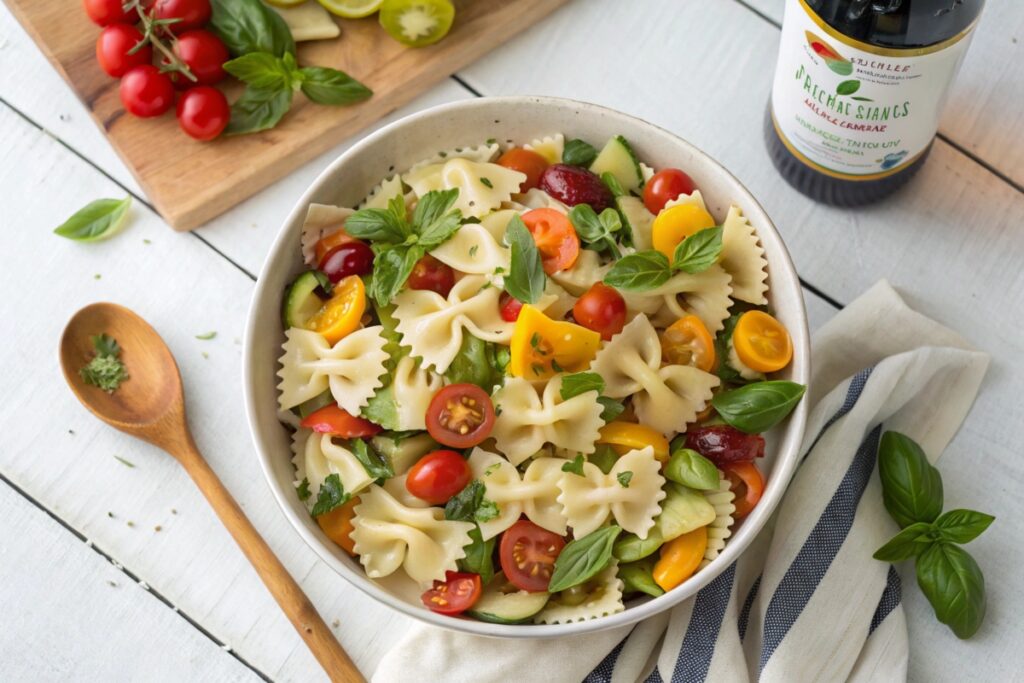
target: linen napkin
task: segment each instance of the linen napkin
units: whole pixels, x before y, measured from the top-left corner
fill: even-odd
[[[872,559],[872,553],[899,530],[882,505],[880,480],[874,474],[878,443],[883,430],[898,430],[917,440],[934,461],[968,415],[989,361],[955,333],[909,308],[884,279],[839,313],[814,336],[812,359],[813,376],[808,395],[812,408],[801,453],[804,459],[772,520],[741,557],[692,598],[669,611],[641,623],[582,636],[540,640],[502,640],[468,635],[417,625],[384,657],[373,678],[374,683],[406,682],[575,681],[606,683],[705,681],[904,680],[909,650],[899,575],[892,566]]]

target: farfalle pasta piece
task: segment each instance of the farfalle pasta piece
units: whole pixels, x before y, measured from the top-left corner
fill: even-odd
[[[557,320],[564,319],[567,313],[573,309],[577,299],[550,278],[546,280],[545,290],[534,306],[550,318]]]
[[[303,225],[301,236],[301,249],[304,262],[309,266],[316,266],[315,246],[318,241],[342,229],[346,220],[354,213],[353,209],[329,205],[312,203],[309,207]]]
[[[592,463],[584,462],[582,476],[571,472],[562,473],[557,483],[561,492],[557,499],[576,538],[583,537],[604,525],[610,516],[623,529],[645,540],[660,511],[660,502],[667,494],[661,489],[665,481],[660,473],[661,465],[655,458],[652,446],[630,451],[618,458],[607,475]]]
[[[433,371],[423,368],[419,362],[407,354],[399,360],[392,375],[391,391],[397,418],[397,430],[405,431],[426,429],[425,418],[426,411],[433,396],[442,386],[443,378]]]
[[[652,229],[655,216],[647,208],[642,199],[629,195],[625,195],[616,199],[619,209],[626,220],[624,226],[628,224],[634,248],[638,251],[645,251],[653,248]]]
[[[353,415],[358,415],[361,408],[383,383],[380,378],[386,371],[385,365],[388,355],[384,348],[386,342],[380,325],[356,331],[341,339],[332,347],[323,336],[315,332],[298,328],[291,328],[286,331],[286,340],[282,347],[284,352],[280,359],[281,367],[277,374],[281,381],[278,385],[280,409],[289,409],[317,396],[329,388],[339,406]]]
[[[672,200],[670,200],[664,205],[663,210],[680,205],[694,205],[706,211],[707,208],[700,190],[695,190],[691,195],[682,194]]]
[[[469,531],[474,528],[474,523],[444,520],[444,511],[439,508],[415,508],[404,505],[380,486],[373,484],[360,495],[360,503],[356,505],[351,535],[356,553],[370,578],[379,578],[390,575],[402,567],[411,579],[426,588],[435,580],[443,580],[447,571],[457,571],[457,561],[465,556],[464,546],[470,544]]]
[[[510,208],[515,210],[520,213],[524,213],[533,209],[550,208],[564,214],[568,214],[569,208],[566,204],[553,197],[546,192],[538,188],[531,188],[526,193],[514,194],[510,201],[503,204],[503,208]]]
[[[496,164],[476,162],[461,157],[442,163],[425,165],[403,175],[403,181],[412,188],[418,198],[431,191],[456,189],[460,192],[452,207],[461,210],[464,216],[480,218],[510,200],[513,193],[518,192],[521,183],[527,179],[525,174]]]
[[[532,140],[529,144],[524,145],[525,149],[534,151],[543,156],[549,164],[557,164],[562,163],[565,142],[563,134],[559,133],[554,135]]]
[[[753,227],[746,218],[739,207],[732,205],[723,224],[722,249],[720,263],[722,267],[731,277],[732,297],[755,305],[767,305],[767,261],[764,256],[764,250],[760,245]]]
[[[697,315],[713,335],[723,329],[732,301],[731,278],[720,265],[714,264],[704,271],[695,274],[677,273],[661,286],[644,292],[621,292],[631,317],[641,314],[649,316],[660,326],[666,326],[688,314]]]
[[[661,346],[656,330],[645,315],[638,315],[600,349],[591,366],[591,370],[601,375],[605,382],[605,395],[614,398],[633,397],[633,405],[640,422],[667,435],[685,431],[687,423],[692,422],[712,397],[712,388],[719,385],[719,377],[690,366],[661,364]]]
[[[510,249],[493,236],[484,224],[466,223],[449,240],[430,251],[431,255],[457,271],[469,274],[492,274],[500,269],[507,273],[510,267]]]
[[[546,444],[580,453],[592,453],[604,422],[601,418],[602,406],[597,401],[597,391],[589,391],[566,400],[561,399],[561,376],[556,376],[548,382],[541,397],[529,380],[516,377],[506,379],[504,386],[491,397],[498,413],[492,433],[497,447],[514,465],[518,465],[537,452]]]
[[[406,485],[408,476],[408,472],[401,475],[397,475],[384,481],[382,485],[385,491],[401,504],[411,508],[427,508],[431,507],[430,503],[415,496],[409,492]]]
[[[602,264],[600,255],[595,251],[588,249],[581,249],[575,263],[571,268],[553,273],[550,277],[559,285],[574,296],[580,296],[588,290],[596,282],[602,281],[612,264]]]
[[[477,146],[449,148],[438,152],[432,156],[418,162],[411,167],[409,171],[414,171],[429,165],[442,164],[453,159],[466,159],[478,163],[493,162],[501,150],[496,142],[489,142]]]
[[[395,174],[385,179],[373,189],[358,207],[360,209],[372,208],[381,209],[386,209],[391,199],[395,197],[404,196],[405,192],[400,175]]]
[[[715,510],[715,518],[707,528],[708,539],[704,557],[698,568],[706,566],[717,557],[724,548],[727,540],[732,534],[731,528],[735,522],[733,515],[736,509],[734,503],[735,495],[730,489],[730,483],[728,479],[722,478],[719,489],[704,492],[705,497]]]
[[[524,514],[535,524],[560,535],[566,534],[566,521],[557,498],[560,493],[557,483],[562,467],[566,460],[546,457],[534,458],[521,476],[514,465],[501,456],[476,447],[468,459],[474,478],[480,480],[486,487],[485,498],[492,501],[498,506],[499,514],[495,519],[479,523],[483,540],[489,540],[510,527]]]
[[[311,510],[320,489],[327,477],[337,473],[346,493],[355,494],[369,486],[374,481],[363,465],[347,447],[334,441],[330,434],[322,434],[306,429],[298,429],[293,435],[293,463],[296,468],[296,486],[300,485],[303,479],[308,481],[311,496],[305,503]]]
[[[402,336],[402,344],[411,349],[411,355],[421,358],[423,367],[432,368],[439,373],[445,373],[461,346],[464,332],[468,332],[482,340],[507,344],[510,340],[514,324],[501,319],[498,302],[502,290],[490,284],[485,276],[465,276],[457,282],[446,298],[430,290],[405,290],[395,298],[394,318],[398,321],[396,329]]]
[[[579,602],[575,599],[569,604],[562,602],[557,593],[534,618],[534,622],[540,624],[553,624],[578,622],[618,613],[624,610],[622,595],[624,584],[617,576],[618,562],[613,558],[607,567],[585,584],[589,588],[583,601]]]

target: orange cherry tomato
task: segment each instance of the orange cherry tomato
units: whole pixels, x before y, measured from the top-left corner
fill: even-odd
[[[736,508],[734,515],[736,519],[742,519],[752,511],[762,497],[765,484],[764,477],[753,462],[731,462],[721,466],[726,478],[730,480],[731,488],[735,495],[734,504]]]
[[[472,607],[479,598],[482,591],[482,582],[479,574],[447,571],[445,581],[435,580],[432,588],[423,593],[421,597],[422,603],[432,611],[447,615],[456,615]]]
[[[525,174],[527,178],[520,186],[519,191],[524,192],[538,186],[540,178],[549,163],[545,157],[534,151],[521,148],[512,148],[503,154],[497,161],[499,165]]]
[[[600,334],[603,340],[608,341],[616,334],[622,331],[626,321],[627,307],[624,299],[615,289],[601,282],[596,282],[578,299],[573,308],[573,316],[577,323]]]
[[[704,526],[682,535],[664,544],[660,550],[660,556],[653,569],[652,576],[655,582],[665,591],[672,590],[692,575],[698,568],[707,548],[707,527]]]
[[[665,209],[658,214],[652,226],[652,243],[654,248],[664,254],[671,260],[679,243],[699,231],[716,225],[714,218],[704,209],[692,204],[682,204]]]
[[[365,286],[359,276],[350,276],[343,279],[335,285],[331,298],[325,302],[319,311],[310,318],[306,325],[308,329],[322,334],[329,343],[334,344],[358,328],[366,306]]]
[[[301,426],[320,433],[328,433],[344,438],[360,438],[373,436],[379,433],[383,428],[361,417],[354,416],[336,405],[328,405],[312,413],[301,421]]]
[[[532,235],[541,256],[544,272],[549,275],[555,272],[571,268],[579,257],[580,241],[574,228],[567,216],[552,208],[539,208],[524,213],[521,218]]]
[[[499,551],[501,568],[508,580],[519,589],[531,592],[547,591],[554,568],[555,561],[565,546],[565,540],[557,534],[546,530],[527,520],[521,519],[502,534]]]
[[[706,372],[713,372],[716,366],[716,356],[713,338],[701,319],[694,315],[687,315],[672,324],[661,334],[662,357],[666,363],[678,365],[689,365]]]
[[[347,234],[344,230],[339,228],[338,230],[324,237],[317,242],[314,247],[316,260],[316,263],[322,263],[326,254],[336,247],[355,239]]]
[[[649,445],[653,447],[655,458],[660,462],[668,462],[670,445],[667,439],[659,432],[647,426],[617,420],[607,424],[600,429],[600,436],[597,443],[609,444],[620,456],[630,451],[641,449]]]
[[[744,313],[738,320],[733,333],[732,340],[733,346],[740,360],[747,366],[755,371],[767,373],[777,371],[789,364],[793,354],[791,338],[787,330],[780,322],[770,315],[761,311],[754,310]]]
[[[344,550],[351,555],[355,555],[354,543],[350,535],[354,528],[352,522],[355,515],[355,509],[360,499],[356,497],[339,507],[316,518],[317,523],[327,536]]]

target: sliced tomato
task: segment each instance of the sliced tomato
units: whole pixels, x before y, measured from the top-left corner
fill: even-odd
[[[541,176],[549,164],[548,160],[537,152],[521,148],[512,148],[506,152],[497,160],[497,164],[522,173],[526,175],[526,180],[521,183],[518,191],[522,192],[537,187]]]
[[[429,254],[427,254],[418,261],[410,274],[407,282],[410,289],[433,291],[446,298],[455,284],[455,274],[453,269]]]
[[[356,497],[339,507],[316,518],[317,523],[330,539],[351,555],[355,555],[354,542],[351,538],[351,533],[354,529],[352,521],[355,515],[355,508],[359,503],[360,498]]]
[[[682,241],[703,229],[707,229],[716,225],[714,218],[704,209],[692,204],[682,204],[665,209],[658,214],[652,226],[652,243],[654,248],[662,253],[672,260],[676,248]]]
[[[740,360],[751,369],[766,373],[778,371],[788,365],[792,358],[793,351],[791,339],[787,329],[774,317],[762,311],[752,310],[743,314],[736,323],[732,338],[733,346]]]
[[[472,478],[472,472],[467,462],[458,452],[450,450],[436,450],[424,456],[409,470],[406,480],[406,488],[410,494],[433,505],[442,505],[467,486]]]
[[[316,262],[321,263],[329,252],[333,249],[347,242],[356,240],[347,234],[341,227],[338,230],[324,237],[317,242],[314,247]]]
[[[343,279],[335,285],[330,299],[306,323],[307,328],[323,335],[329,343],[334,344],[352,332],[359,328],[366,305],[365,287],[362,280],[357,276],[350,276]]]
[[[426,413],[426,427],[431,436],[440,443],[453,448],[467,448],[478,445],[489,436],[496,418],[493,405],[490,397],[481,387],[467,383],[458,383],[445,386],[433,396]]]
[[[597,443],[608,444],[621,456],[632,450],[638,450],[652,445],[655,458],[660,462],[668,462],[670,445],[667,439],[659,432],[647,426],[617,420],[607,424],[600,429],[600,437]]]
[[[507,579],[519,589],[531,592],[547,591],[554,568],[555,561],[565,545],[565,541],[561,536],[546,530],[527,520],[519,520],[502,535],[499,552],[501,568]]]
[[[661,336],[662,356],[665,363],[681,365],[690,365],[706,372],[713,372],[716,366],[716,356],[713,338],[701,319],[693,315],[686,315],[667,328]]]
[[[479,574],[447,571],[445,581],[435,580],[432,588],[423,593],[421,597],[422,603],[432,611],[447,615],[456,615],[472,607],[479,598],[482,591],[482,582]]]
[[[381,427],[361,417],[354,416],[336,405],[329,405],[315,411],[301,421],[301,426],[310,429],[315,432],[332,434],[344,438],[360,438],[373,436],[382,431]]]
[[[575,263],[579,255],[580,243],[578,236],[570,220],[565,214],[549,207],[530,210],[522,215],[522,219],[532,236],[540,254],[544,271],[549,275],[555,272],[571,268]]]
[[[731,488],[735,495],[734,504],[736,508],[734,515],[736,519],[741,519],[748,515],[758,503],[763,494],[765,483],[764,477],[753,462],[732,462],[721,466],[725,476],[730,480]]]

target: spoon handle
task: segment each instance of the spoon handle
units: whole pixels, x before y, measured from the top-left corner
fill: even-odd
[[[364,683],[364,678],[329,629],[305,594],[247,518],[189,437],[174,453],[205,497],[259,575],[261,579],[332,681],[350,683]]]

